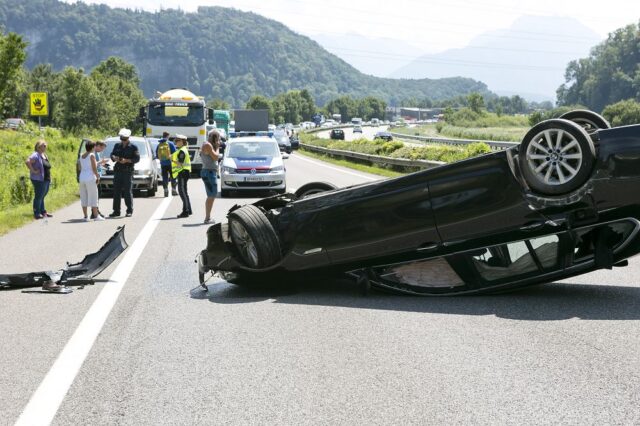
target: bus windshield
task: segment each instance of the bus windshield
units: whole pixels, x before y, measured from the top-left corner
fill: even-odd
[[[149,104],[148,119],[148,123],[153,125],[164,126],[200,126],[204,124],[206,119],[205,115],[204,106],[199,104],[192,104],[184,102],[169,102],[165,103]]]

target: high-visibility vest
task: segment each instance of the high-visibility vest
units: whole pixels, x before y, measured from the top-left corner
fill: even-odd
[[[191,163],[189,154],[185,145],[175,151],[172,155],[172,177],[176,179],[180,172],[184,170],[191,171]],[[180,152],[184,152],[185,156],[185,159],[181,167],[178,161],[178,156]]]

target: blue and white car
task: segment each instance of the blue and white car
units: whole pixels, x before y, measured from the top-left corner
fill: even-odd
[[[242,137],[233,137],[228,140],[221,168],[221,197],[228,197],[232,191],[273,191],[281,194],[286,192],[286,184],[284,160],[276,140],[270,136],[244,136]]]

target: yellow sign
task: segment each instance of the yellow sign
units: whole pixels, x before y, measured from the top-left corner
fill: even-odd
[[[48,98],[46,92],[31,92],[30,95],[30,116],[49,116],[48,105]]]

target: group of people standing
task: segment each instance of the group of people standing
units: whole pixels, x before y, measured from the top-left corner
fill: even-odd
[[[165,132],[157,147],[155,155],[160,160],[162,175],[162,182],[165,198],[169,193],[169,183],[172,187],[172,195],[179,195],[182,202],[182,212],[176,217],[185,218],[193,214],[187,186],[192,169],[190,156],[187,147],[187,137],[176,133],[173,143],[169,138],[170,134]],[[78,174],[83,221],[105,221],[104,216],[100,213],[98,204],[100,180],[108,159],[101,157],[106,145],[103,141],[84,140],[85,151],[78,160]],[[109,217],[113,218],[121,216],[121,197],[125,200],[127,218],[133,215],[133,200],[132,189],[134,166],[141,158],[137,146],[130,142],[131,130],[123,128],[119,132],[120,142],[115,145],[109,157],[114,164],[113,193],[113,210]],[[33,152],[26,161],[34,189],[33,211],[35,220],[53,216],[45,210],[44,199],[48,192],[51,180],[51,165],[46,153],[47,143],[40,139],[36,144]],[[205,204],[205,213],[204,224],[211,223],[211,213],[217,192],[217,173],[220,156],[220,135],[216,130],[212,130],[201,148],[200,157],[202,161],[201,177],[204,183],[207,196]]]

